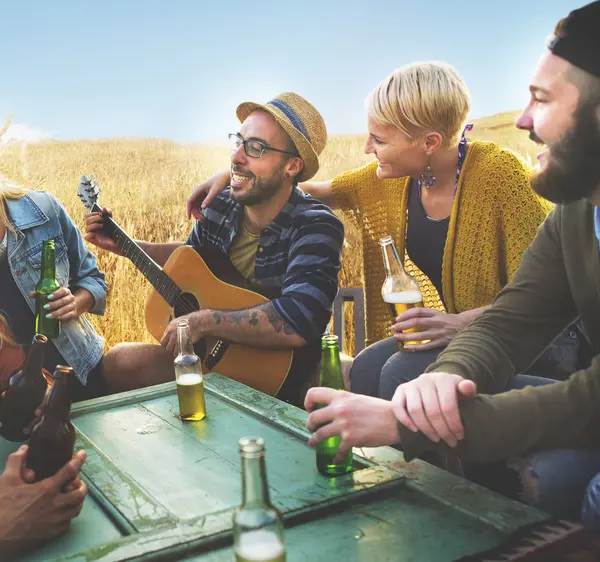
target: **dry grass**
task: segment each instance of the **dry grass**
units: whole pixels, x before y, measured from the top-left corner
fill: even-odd
[[[84,211],[75,193],[82,175],[94,173],[102,186],[101,204],[113,209],[115,219],[133,238],[157,242],[186,240],[192,225],[185,217],[185,201],[192,187],[216,171],[228,166],[229,152],[228,148],[211,145],[186,145],[158,139],[119,139],[106,141],[46,142],[29,146],[7,145],[0,153],[0,173],[31,188],[48,190],[63,202],[73,218],[81,227]],[[109,346],[122,341],[154,341],[145,329],[142,312],[149,285],[128,261],[94,249],[97,254],[100,267],[105,273],[110,287],[107,314],[102,318],[91,317],[99,331],[103,334]],[[322,160],[322,167],[316,179],[326,179],[370,161],[362,151],[364,136],[345,136],[331,138]],[[525,134],[514,130],[514,112],[477,120],[472,138],[493,140],[516,151],[529,160],[536,150]],[[346,236],[340,285],[346,287],[361,286],[360,264],[362,259],[356,231],[346,222]]]

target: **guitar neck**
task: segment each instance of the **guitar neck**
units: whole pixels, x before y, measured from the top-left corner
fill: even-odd
[[[115,242],[126,257],[131,260],[135,266],[153,286],[160,295],[168,302],[170,306],[174,306],[177,299],[181,295],[181,290],[152,258],[109,216],[105,216],[103,229]],[[92,212],[102,212],[102,209],[95,203]]]

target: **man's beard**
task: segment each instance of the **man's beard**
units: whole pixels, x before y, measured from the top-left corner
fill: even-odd
[[[597,103],[587,103],[581,105],[575,112],[575,124],[558,142],[550,147],[547,155],[548,161],[545,169],[533,175],[531,179],[531,185],[535,192],[554,203],[568,203],[591,197],[598,189],[600,185],[600,126],[597,116]]]
[[[254,184],[248,192],[244,193],[235,193],[232,189],[230,193],[231,198],[238,203],[245,206],[250,206],[259,204],[269,200],[279,191],[283,184],[284,175],[283,170],[285,163],[284,161],[273,173],[269,178],[254,177]],[[233,172],[247,173],[240,169],[238,170],[234,165]]]

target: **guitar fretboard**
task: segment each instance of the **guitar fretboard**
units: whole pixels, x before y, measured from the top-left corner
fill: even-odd
[[[104,229],[112,238],[126,257],[131,260],[135,266],[153,286],[160,295],[168,302],[170,306],[174,306],[182,291],[180,289],[161,268],[136,242],[129,237],[113,219],[109,217],[104,217]],[[95,203],[93,212],[102,212],[101,208]]]

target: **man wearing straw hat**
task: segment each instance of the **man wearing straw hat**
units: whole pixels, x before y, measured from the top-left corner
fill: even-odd
[[[344,233],[342,223],[326,206],[304,194],[297,186],[297,182],[309,180],[319,170],[319,156],[327,142],[327,132],[321,115],[310,103],[296,93],[284,93],[265,104],[245,102],[236,109],[241,125],[239,131],[229,135],[232,145],[231,168],[231,185],[217,197],[198,219],[186,243],[199,250],[216,251],[226,255],[238,271],[259,291],[270,296],[270,303],[249,309],[234,311],[202,310],[188,315],[194,341],[210,336],[252,346],[295,349],[303,348],[301,356],[314,365],[318,362],[320,338],[329,321],[333,299],[337,293],[341,251]],[[108,382],[113,392],[173,380],[172,355],[176,347],[176,320],[166,328],[160,346],[137,343],[118,344],[128,352],[126,361],[119,360],[119,372],[126,370],[128,377]],[[86,216],[86,239],[100,248],[120,254],[119,248],[102,230],[103,214],[92,213]],[[289,376],[277,396],[298,404],[310,370],[305,368],[302,376]],[[160,244],[141,242],[140,246],[161,266],[181,243]]]

